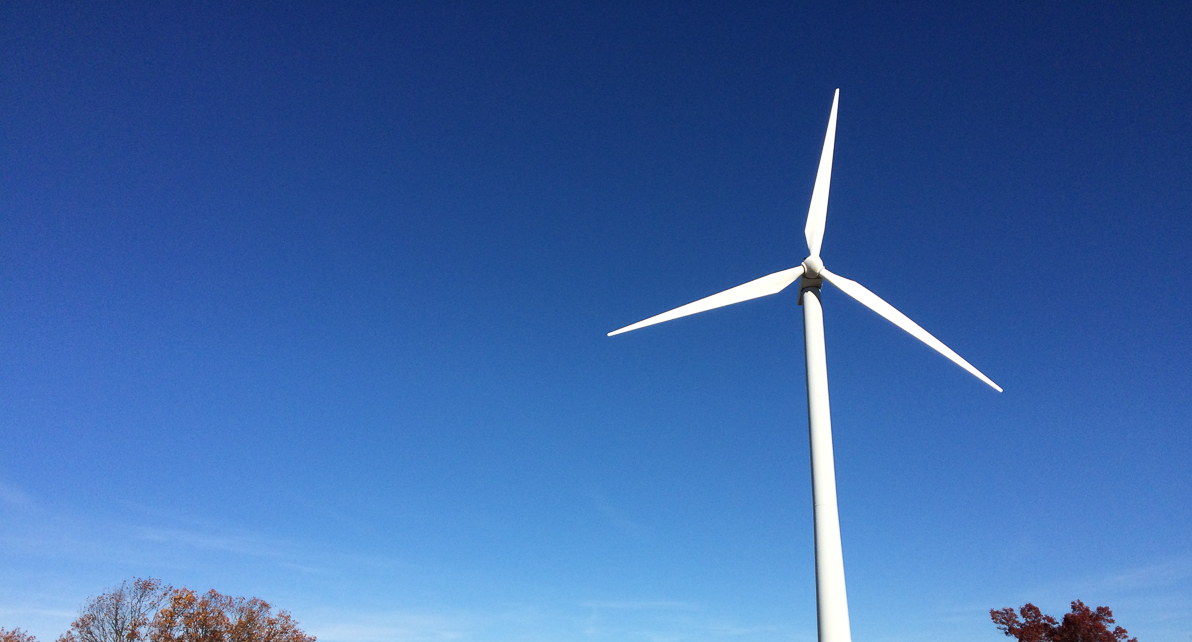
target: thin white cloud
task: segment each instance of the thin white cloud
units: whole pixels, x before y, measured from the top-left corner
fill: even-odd
[[[699,605],[687,601],[662,599],[658,600],[596,600],[567,604],[544,605],[512,604],[462,611],[420,611],[414,610],[366,611],[306,609],[301,617],[302,627],[323,642],[439,642],[453,640],[483,640],[487,642],[554,642],[558,640],[669,642],[722,639],[740,641],[797,639],[788,628],[773,625],[740,623],[726,617],[705,614]]]
[[[1182,555],[1130,568],[1110,570],[1080,575],[1034,587],[1030,592],[1041,600],[1052,598],[1069,601],[1073,598],[1067,596],[1079,595],[1128,596],[1134,594],[1145,594],[1157,589],[1174,586],[1192,579],[1192,555]]]
[[[1099,592],[1104,591],[1129,591],[1165,587],[1192,578],[1192,555],[1169,559],[1161,562],[1107,574],[1099,578],[1093,578],[1085,583],[1088,590]]]
[[[214,551],[220,551],[249,556],[275,558],[285,557],[285,553],[293,547],[287,542],[265,538],[253,533],[237,532],[218,532],[175,528],[135,527],[135,538],[142,541],[152,542],[170,546],[179,546]]]
[[[0,614],[46,639],[54,639],[76,614],[71,608],[123,578],[152,575],[173,582],[217,581],[219,590],[236,593],[238,586],[256,594],[266,588],[255,579],[269,567],[319,575],[310,582],[352,583],[359,576],[375,575],[400,584],[406,576],[434,584],[437,572],[394,558],[353,554],[216,523],[199,517],[160,512],[129,505],[98,520],[89,512],[25,504],[19,509],[4,503],[0,508],[25,517],[0,528],[0,552],[16,559],[65,562],[78,569],[69,581],[36,597],[0,590]],[[492,605],[468,611],[431,611],[353,612],[332,610],[345,605],[332,602],[302,604],[303,588],[283,585],[278,597],[320,642],[436,642],[463,640],[538,642],[584,638],[591,642],[634,640],[657,642],[725,638],[749,640],[788,638],[779,628],[735,622],[731,617],[710,616],[701,604],[675,599],[620,599]],[[637,536],[650,530],[629,518],[596,494],[590,499],[615,527]],[[305,583],[300,575],[282,573],[292,582]]]
[[[748,640],[792,639],[792,632],[783,627],[767,624],[743,624],[726,617],[707,613],[705,607],[689,601],[659,599],[655,600],[596,600],[583,602],[578,605],[589,610],[589,616],[583,620],[582,634],[590,640],[642,640],[648,642],[677,642],[683,640],[729,639]]]
[[[330,611],[308,615],[305,621],[306,630],[322,642],[435,642],[470,638],[476,624],[476,617],[463,614],[449,615],[408,611],[376,612],[354,612]]]
[[[7,621],[12,620],[22,620],[25,616],[45,617],[67,619],[73,619],[78,615],[77,611],[58,609],[51,609],[39,607],[27,607],[16,605],[6,605],[0,605],[0,617]]]
[[[596,601],[582,602],[581,606],[594,609],[633,610],[673,610],[692,611],[699,609],[696,604],[688,602],[668,600],[641,600],[637,601]]]
[[[33,502],[32,497],[20,490],[10,485],[0,482],[0,503],[16,507],[30,506]]]
[[[1059,615],[1067,611],[1072,600],[1080,599],[1090,606],[1110,606],[1119,623],[1140,639],[1177,639],[1172,636],[1192,629],[1192,554],[1184,554],[1133,567],[1091,572],[1026,588],[1009,597],[996,597],[992,602],[1007,606],[1016,606],[1028,601],[1037,604],[1046,614]],[[973,606],[972,611],[988,614],[988,607],[979,608]]]
[[[609,523],[624,533],[638,537],[647,536],[650,532],[650,528],[630,518],[622,511],[614,506],[600,493],[592,492],[589,496],[596,510],[605,516]]]

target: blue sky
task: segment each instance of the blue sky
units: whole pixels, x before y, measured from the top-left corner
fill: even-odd
[[[1108,605],[1143,642],[1187,640],[1192,631],[1192,298],[1187,289],[1192,241],[1192,8],[1186,3],[907,6],[671,3],[399,3],[337,7],[304,3],[139,6],[8,3],[0,11],[0,610],[0,624],[54,639],[86,598],[134,575],[271,600],[326,642],[460,640],[815,640],[810,482],[799,310],[792,292],[609,339],[606,331],[802,261],[804,220],[834,88],[842,88],[836,156],[823,256],[830,269],[867,285],[1006,387],[1001,396],[837,291],[824,294],[841,519],[853,630],[857,640],[998,640],[987,610],[1032,601],[1054,614],[1074,599]]]

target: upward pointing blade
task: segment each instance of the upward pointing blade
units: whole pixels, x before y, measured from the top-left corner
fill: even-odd
[[[800,277],[804,271],[802,265],[768,275],[746,283],[635,323],[609,333],[608,337],[670,320],[780,292]]]
[[[821,276],[848,295],[917,338],[972,374],[999,392],[1003,389],[948,347],[909,318],[859,283],[832,273],[825,269],[820,269]]]
[[[834,150],[834,142],[836,129],[839,88],[834,95],[830,116],[805,228],[805,235],[810,256],[819,257],[826,222],[826,212],[828,201]]]

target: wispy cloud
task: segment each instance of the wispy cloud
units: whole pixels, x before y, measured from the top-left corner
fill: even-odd
[[[488,642],[517,642],[585,639],[591,642],[616,641],[665,642],[720,639],[739,641],[795,639],[790,630],[780,626],[737,622],[730,618],[708,614],[697,604],[680,600],[614,600],[587,600],[576,603],[498,605],[465,611],[428,611],[406,610],[383,611],[313,610],[304,614],[302,624],[322,642],[437,642],[451,640],[484,640]]]
[[[198,583],[227,592],[259,595],[290,607],[303,627],[324,642],[439,642],[457,640],[538,642],[583,638],[591,642],[634,640],[652,642],[724,638],[749,641],[791,637],[780,627],[738,621],[730,615],[714,614],[696,602],[660,596],[485,605],[466,610],[417,610],[435,590],[449,592],[472,577],[444,576],[442,570],[417,566],[403,560],[341,550],[324,543],[288,539],[192,515],[171,513],[126,503],[98,517],[87,508],[66,508],[42,504],[19,490],[6,486],[0,504],[3,515],[18,517],[0,522],[0,560],[21,560],[9,578],[12,588],[0,587],[0,616],[50,640],[65,630],[80,603],[122,579],[135,576],[158,576],[172,583]],[[593,492],[590,503],[615,528],[637,537],[651,531]],[[365,597],[375,609],[379,599],[410,608],[351,611],[353,601]],[[72,569],[49,582],[39,576],[50,567]],[[370,581],[385,594],[352,594]],[[331,585],[346,591],[349,598],[334,597]],[[41,586],[37,596],[21,589],[33,584]]]
[[[650,532],[650,528],[630,518],[622,511],[614,506],[600,493],[592,492],[589,496],[596,510],[606,517],[610,524],[624,533],[638,537],[647,536]]]
[[[1134,568],[1111,572],[1103,575],[1085,578],[1076,582],[1082,589],[1094,592],[1116,591],[1123,592],[1149,589],[1170,586],[1185,580],[1192,579],[1192,554]]]
[[[24,492],[12,486],[0,482],[0,503],[12,506],[28,506],[32,504],[32,498]]]
[[[679,600],[656,599],[652,600],[597,600],[581,602],[580,606],[591,611],[585,620],[583,630],[585,637],[594,640],[643,640],[647,642],[674,642],[682,640],[727,638],[734,639],[790,639],[790,631],[776,625],[760,624],[743,624],[722,616],[707,613],[705,608],[696,603]]]
[[[249,556],[281,559],[286,557],[286,552],[294,547],[288,542],[266,538],[254,533],[207,530],[193,530],[181,528],[170,528],[137,526],[132,529],[136,540],[159,544],[171,547],[184,547],[212,551],[219,551]]]
[[[412,612],[362,613],[337,613],[316,614],[308,630],[320,640],[331,642],[428,642],[463,639],[468,638],[475,625],[474,618],[467,616],[452,616]]]
[[[1192,630],[1192,554],[1183,554],[1132,567],[1077,574],[1071,577],[1026,588],[1016,596],[998,596],[994,602],[1007,606],[1031,601],[1052,614],[1066,612],[1072,599],[1080,599],[1091,606],[1107,605],[1112,608],[1119,622],[1140,639],[1187,639],[1187,630]],[[974,605],[971,611],[988,613],[988,605],[982,608]]]
[[[14,605],[4,605],[0,607],[0,617],[7,621],[23,621],[26,616],[58,618],[59,619],[72,619],[78,615],[76,611],[61,609],[53,609],[37,607],[26,607]]]
[[[1192,580],[1192,555],[1182,555],[1130,568],[1122,568],[1105,571],[1076,574],[1071,577],[1037,586],[1029,591],[1032,595],[1042,596],[1041,600],[1053,596],[1057,599],[1070,601],[1072,595],[1095,595],[1111,597],[1122,597],[1138,594],[1147,594],[1159,589],[1175,586]]]
[[[668,600],[643,600],[639,601],[593,601],[580,603],[585,607],[595,609],[630,610],[667,610],[672,611],[676,610],[689,611],[697,610],[698,606],[694,603]]]

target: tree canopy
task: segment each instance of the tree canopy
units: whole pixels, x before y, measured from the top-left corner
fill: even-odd
[[[1079,600],[1071,602],[1071,612],[1064,615],[1062,621],[1057,621],[1054,617],[1043,614],[1039,608],[1030,603],[1025,604],[1016,614],[1013,608],[991,609],[990,613],[992,621],[1006,636],[1015,638],[1019,642],[1138,642],[1136,637],[1127,639],[1128,632],[1120,626],[1108,628],[1115,623],[1110,607],[1102,606],[1091,609]]]
[[[103,594],[88,600],[67,632],[60,636],[56,642],[316,642],[316,638],[303,632],[287,611],[279,611],[275,614],[270,604],[258,598],[233,597],[211,590],[203,595],[186,588],[176,589],[157,580],[136,578],[125,582]],[[7,630],[0,627],[0,642],[37,642],[35,637],[19,629]]]
[[[0,642],[36,642],[36,638],[32,635],[19,628],[8,630],[0,626]]]
[[[315,642],[315,637],[303,633],[287,612],[281,611],[273,615],[269,604],[261,599],[226,596],[212,590],[201,596],[187,588],[172,592],[167,603],[157,614],[149,628],[149,642]]]

